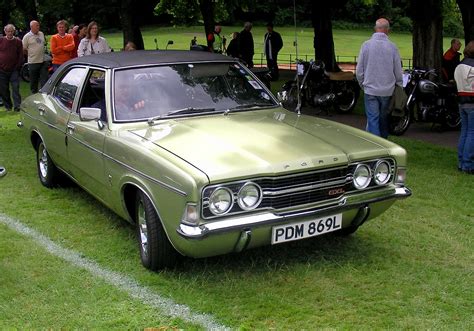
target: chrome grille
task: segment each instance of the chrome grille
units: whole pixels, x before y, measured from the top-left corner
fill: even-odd
[[[348,179],[348,167],[342,167],[333,169],[295,174],[284,176],[259,178],[250,180],[261,187],[263,194],[262,201],[257,209],[280,209],[313,203],[329,199],[336,199],[342,195],[351,188],[350,179]],[[203,204],[202,213],[204,218],[211,218],[215,217],[209,210],[207,206],[208,200],[213,187],[208,187],[203,193]],[[236,194],[242,182],[238,182],[226,186]],[[234,203],[234,207],[226,214],[233,214],[242,212],[238,206]]]

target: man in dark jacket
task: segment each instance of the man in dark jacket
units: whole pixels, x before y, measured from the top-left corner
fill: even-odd
[[[22,41],[18,38],[14,36],[15,28],[13,24],[7,24],[4,29],[5,33],[5,37],[0,37],[0,95],[6,109],[8,111],[12,110],[13,105],[15,111],[19,111],[20,109],[21,98],[19,90],[19,71],[23,63],[24,56],[23,51]],[[9,86],[11,84],[12,88],[13,104],[12,104]]]
[[[279,74],[277,59],[278,53],[283,46],[283,42],[280,34],[273,30],[273,23],[267,23],[267,32],[264,37],[265,54],[267,61],[267,66],[271,73],[272,80],[278,80]]]
[[[245,22],[244,27],[239,36],[239,49],[242,61],[243,59],[249,68],[253,67],[254,44],[253,37],[251,31],[252,27],[252,23],[248,22]]]

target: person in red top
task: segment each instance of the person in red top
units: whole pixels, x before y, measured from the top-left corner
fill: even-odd
[[[15,30],[15,26],[12,24],[8,24],[4,27],[5,37],[0,37],[0,96],[7,111],[11,111],[13,106],[15,111],[19,111],[20,109],[21,98],[19,90],[19,71],[23,63],[24,58],[22,41],[18,38],[14,36]],[[12,88],[13,104],[12,106],[11,96],[9,87],[11,83]]]
[[[76,26],[73,29],[72,33],[75,45],[75,47],[72,53],[72,57],[74,58],[77,57],[77,51],[81,40],[86,36],[87,30],[87,26],[84,24],[80,24]]]
[[[54,71],[63,63],[74,57],[72,55],[75,47],[74,39],[72,35],[66,33],[67,27],[67,23],[65,20],[61,20],[56,23],[58,33],[52,36],[50,40],[51,53],[53,58],[52,63]]]
[[[460,62],[460,58],[461,54],[459,51],[462,45],[459,39],[451,39],[451,47],[447,50],[443,56],[442,65],[442,71],[443,77],[446,81],[450,81],[454,80],[454,73],[455,69]]]

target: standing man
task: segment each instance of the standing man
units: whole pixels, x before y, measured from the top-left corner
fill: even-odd
[[[239,36],[239,48],[242,60],[244,60],[249,68],[253,67],[254,44],[253,36],[251,32],[252,27],[252,23],[248,22],[245,22],[244,27]]]
[[[270,71],[273,81],[278,80],[279,76],[279,70],[277,60],[278,53],[283,46],[283,42],[280,34],[273,30],[273,23],[267,23],[267,32],[264,37],[264,47],[265,47],[264,51],[267,61],[267,66]]]
[[[33,94],[38,92],[38,82],[40,89],[45,84],[48,78],[48,63],[44,61],[45,51],[45,40],[43,32],[40,31],[40,23],[34,20],[30,22],[30,31],[24,36],[22,41],[24,53],[27,54],[28,68],[30,79],[30,89]]]
[[[450,81],[454,80],[454,73],[455,69],[460,62],[461,53],[459,51],[462,45],[459,39],[451,39],[451,47],[444,53],[442,63],[442,69],[443,77],[446,81]]]
[[[75,47],[73,35],[66,33],[67,27],[67,23],[65,20],[61,20],[56,23],[58,33],[52,36],[50,42],[51,52],[53,60],[52,61],[54,71],[63,63],[67,61],[72,58],[72,53]]]
[[[375,32],[369,40],[363,43],[360,51],[356,68],[356,76],[358,81],[364,92],[364,96],[365,110],[367,118],[367,131],[384,138],[388,138],[388,111],[390,100],[395,88],[395,84],[402,86],[403,80],[401,61],[398,49],[388,38],[389,26],[388,20],[381,18],[376,21],[375,28]]]
[[[14,36],[15,28],[13,24],[8,24],[4,27],[5,37],[0,37],[0,95],[6,109],[6,111],[11,111],[13,105],[15,111],[20,111],[21,98],[19,90],[19,71],[21,68],[23,61],[23,52],[22,41],[18,38]],[[13,103],[12,104],[9,86],[12,85]]]
[[[221,37],[220,33],[221,33],[222,29],[221,25],[217,24],[216,23],[213,33],[210,33],[207,38],[210,53],[211,52],[217,53],[221,54],[225,52],[225,45],[226,41],[225,37]]]

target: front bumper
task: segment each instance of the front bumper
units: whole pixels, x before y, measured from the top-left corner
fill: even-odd
[[[191,226],[187,224],[181,223],[176,231],[185,239],[202,239],[210,235],[234,231],[247,231],[248,229],[275,224],[280,224],[292,221],[296,218],[311,216],[323,215],[336,212],[341,212],[352,209],[365,210],[363,213],[365,215],[363,220],[358,217],[353,221],[362,223],[368,216],[369,211],[368,206],[382,201],[399,199],[409,197],[412,193],[407,187],[399,186],[382,192],[375,192],[359,193],[349,196],[343,197],[337,201],[332,203],[301,211],[294,211],[278,213],[267,211],[258,214],[242,216],[237,216],[196,226]]]

